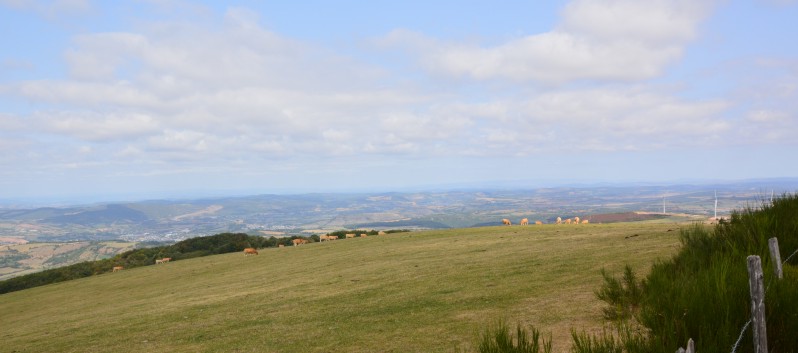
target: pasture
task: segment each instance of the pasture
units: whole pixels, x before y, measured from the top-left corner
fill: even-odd
[[[533,325],[554,337],[554,351],[567,351],[570,346],[570,328],[601,331],[601,303],[592,292],[602,284],[601,268],[618,275],[625,264],[630,264],[642,278],[654,260],[668,258],[679,249],[679,228],[685,224],[647,222],[610,224],[503,226],[404,233],[348,239],[294,247],[259,249],[260,256],[246,256],[242,253],[218,255],[132,269],[0,295],[0,341],[5,352],[453,352],[456,345],[467,349],[479,331],[499,318]]]

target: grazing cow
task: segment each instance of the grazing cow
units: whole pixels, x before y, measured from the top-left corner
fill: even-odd
[[[329,236],[327,235],[321,235],[319,236],[320,242],[322,242],[328,240],[329,240]]]
[[[585,219],[581,221],[581,224],[588,224],[589,222],[589,220],[587,219]]]
[[[327,235],[327,239],[328,241],[337,240],[339,239],[338,236],[333,235],[329,235],[328,237]]]
[[[163,260],[161,259],[155,259],[155,264],[162,264],[163,262]]]
[[[292,239],[293,246],[296,246],[301,245],[307,243],[307,240],[303,239],[296,238],[298,239]]]
[[[258,251],[254,248],[246,248],[245,247],[244,252],[246,256],[254,254],[254,255],[258,255]]]
[[[509,219],[502,219],[502,223],[505,225],[509,225],[507,226],[511,225],[511,223]]]
[[[368,235],[364,233],[362,233],[358,236],[362,237],[366,237]]]
[[[122,266],[115,266],[112,268],[112,272],[115,272],[123,270],[125,268]]]
[[[574,224],[578,224],[580,223],[580,219],[577,215],[575,218],[574,216]]]
[[[344,236],[347,238],[354,238],[355,236],[355,234],[349,233],[348,233]]]
[[[382,231],[380,231],[379,230],[378,235],[386,235],[386,232]]]
[[[565,224],[572,224],[572,219],[568,218],[570,219],[566,219],[565,221]]]
[[[523,218],[520,222],[521,225],[528,225],[529,223],[529,222],[527,218]]]
[[[562,224],[562,220],[561,217],[557,217],[555,225],[556,224]]]
[[[537,220],[539,221],[535,221],[535,225],[541,225],[543,224],[542,221]]]
[[[171,261],[171,258],[163,258],[162,261],[163,263],[167,263],[167,262]]]

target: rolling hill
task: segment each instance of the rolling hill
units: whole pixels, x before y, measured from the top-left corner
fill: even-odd
[[[135,248],[137,243],[108,241],[100,242],[86,242],[52,243],[29,243],[6,245],[0,245],[0,281],[10,278],[40,271],[45,269],[56,268],[86,261],[92,261],[112,257],[116,255]]]
[[[144,267],[0,295],[0,341],[8,352],[137,352],[142,351],[207,352],[452,352],[455,346],[467,347],[481,328],[498,318],[532,324],[553,335],[556,352],[570,347],[570,328],[601,331],[601,304],[592,293],[602,283],[601,268],[617,274],[626,263],[644,274],[655,260],[671,256],[679,248],[678,225],[670,222],[648,222],[567,226],[488,227],[403,233],[264,250],[257,256],[245,256],[239,253],[204,257],[155,266]]]

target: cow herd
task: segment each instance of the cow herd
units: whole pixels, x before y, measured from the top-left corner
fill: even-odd
[[[587,224],[590,222],[586,219],[581,219],[577,215],[576,217],[563,220],[560,216],[556,218],[555,224]],[[528,218],[522,218],[519,223],[521,225],[529,225],[529,221]],[[506,219],[502,219],[502,225],[512,225],[512,222],[508,219],[504,218]],[[536,225],[542,225],[543,223],[542,221],[538,220],[533,223]]]
[[[338,236],[334,235],[319,235],[320,242],[338,240]],[[246,248],[242,251],[246,256],[253,255],[259,255],[258,249],[254,248]],[[308,239],[297,238],[292,240],[293,246],[297,246],[309,243]],[[345,239],[353,238],[358,237],[367,237],[366,233],[357,234],[353,233],[345,234]],[[159,259],[155,259],[155,264],[162,264],[170,262],[173,258],[163,258]],[[124,270],[124,266],[115,266],[112,268],[112,272],[116,272]],[[376,234],[383,235],[388,234],[384,231],[380,231]],[[280,249],[284,247],[283,244],[279,244]]]
[[[338,236],[325,234],[319,236],[319,242],[331,241],[340,239]],[[292,239],[293,246],[297,246],[307,244],[309,243],[309,240],[300,238]],[[365,237],[369,236],[365,233],[358,234],[352,233],[344,234],[344,239],[348,239],[358,237]],[[244,254],[248,255],[252,254],[257,255],[257,250],[253,248],[244,249]],[[379,231],[377,235],[384,235],[387,234],[383,231]],[[280,248],[285,247],[281,243],[279,246]]]
[[[170,262],[173,259],[171,258],[163,258],[161,259],[155,259],[155,264],[162,264]],[[124,270],[124,267],[122,266],[115,266],[113,267],[112,268],[112,272],[116,272]]]
[[[560,217],[556,218],[555,224],[587,224],[590,222],[586,219],[581,219],[578,217],[570,218],[564,220]],[[319,235],[319,242],[338,240],[340,238],[335,235]],[[307,239],[297,238],[292,240],[293,247],[309,243]],[[359,234],[351,233],[344,234],[344,239],[359,237],[367,237],[367,234],[363,233]],[[246,255],[258,255],[257,249],[253,248],[245,248],[243,252]],[[161,264],[168,263],[172,258],[163,258],[161,259],[156,259],[154,264]],[[521,225],[529,225],[529,218],[522,218],[519,223]],[[501,220],[504,225],[510,226],[513,223],[507,218]],[[116,272],[125,269],[121,266],[114,266],[111,272]],[[542,221],[538,220],[533,223],[536,225],[543,225]],[[385,231],[379,231],[377,235],[385,235]],[[278,247],[284,247],[282,244]]]

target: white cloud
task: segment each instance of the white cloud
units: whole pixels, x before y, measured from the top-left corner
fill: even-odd
[[[27,114],[0,114],[0,130],[16,135],[13,144],[4,138],[1,148],[38,164],[88,166],[127,164],[138,173],[178,173],[182,170],[200,171],[252,164],[266,169],[290,163],[292,171],[305,169],[314,161],[324,160],[326,169],[342,168],[339,161],[441,158],[543,156],[600,152],[668,150],[674,148],[720,148],[744,141],[782,141],[796,129],[789,109],[775,109],[785,105],[766,102],[752,106],[748,115],[734,116],[741,110],[731,98],[686,98],[684,92],[667,89],[651,81],[628,83],[658,76],[682,55],[686,44],[696,38],[698,24],[706,15],[707,6],[678,1],[656,1],[644,4],[627,1],[576,1],[564,7],[560,24],[549,32],[520,37],[492,47],[439,41],[421,33],[397,30],[381,40],[382,48],[402,46],[414,51],[431,72],[400,72],[315,45],[290,38],[262,27],[254,14],[240,8],[227,11],[222,22],[202,26],[180,21],[145,24],[136,31],[84,34],[74,37],[63,58],[70,70],[67,79],[46,79],[7,83],[0,87],[0,94],[35,107]],[[795,97],[794,81],[790,76],[772,87],[779,95],[761,90],[763,96],[789,100]],[[447,75],[468,77],[476,80],[451,80]]]
[[[652,0],[643,2],[630,0],[576,0],[566,5],[563,16],[562,30],[586,38],[593,38],[600,41],[629,41],[651,46],[673,44],[682,45],[696,37],[697,26],[707,15],[714,1],[666,0]]]
[[[567,5],[564,10],[562,23],[550,32],[520,37],[492,47],[436,41],[421,34],[404,31],[394,31],[379,42],[384,46],[397,46],[414,49],[424,67],[435,73],[480,80],[497,79],[516,81],[530,80],[558,84],[576,80],[625,81],[648,79],[660,76],[667,66],[681,57],[687,44],[696,37],[696,28],[707,14],[711,3],[686,1],[578,0]]]
[[[89,12],[92,8],[91,1],[87,0],[0,0],[0,4],[11,8],[36,12],[40,15],[49,18],[63,17],[65,15],[70,15],[83,14]]]
[[[133,85],[126,81],[110,82],[58,81],[46,80],[48,81],[26,81],[13,88],[17,93],[29,99],[43,102],[65,104],[73,106],[101,107],[115,106],[143,108],[149,108],[158,105],[160,99],[147,90]]]
[[[38,130],[72,137],[78,140],[93,142],[103,142],[130,139],[134,139],[156,133],[161,125],[151,116],[136,113],[120,114],[111,113],[105,114],[84,111],[76,112],[52,112],[48,113],[40,112],[33,115],[33,121],[36,121]]]
[[[748,113],[747,119],[752,122],[757,123],[784,123],[790,121],[790,115],[786,112],[781,111],[765,110],[755,110]]]

